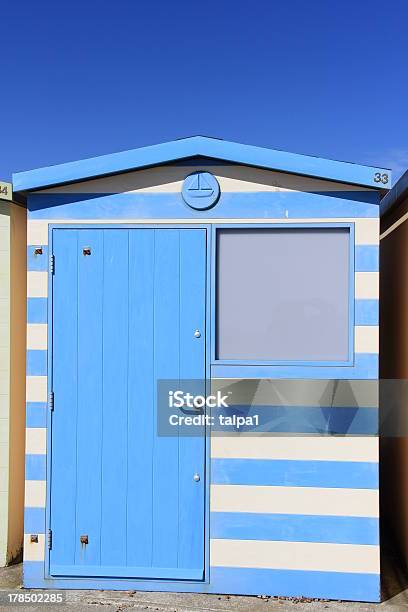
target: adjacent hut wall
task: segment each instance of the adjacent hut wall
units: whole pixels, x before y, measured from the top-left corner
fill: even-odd
[[[406,565],[408,565],[408,429],[406,416],[408,395],[405,382],[408,378],[408,197],[381,218],[380,280],[380,358],[382,434],[380,446],[381,450],[381,504],[383,529],[394,541]]]
[[[18,204],[12,203],[10,208],[11,212],[11,283],[10,308],[11,312],[10,327],[11,340],[10,355],[10,411],[9,434],[9,472],[8,531],[8,560],[15,559],[20,556],[23,543],[24,521],[25,434],[26,370],[26,300],[27,290],[26,286],[27,256],[26,244],[27,238],[27,213],[26,208]]]
[[[0,427],[2,432],[0,450],[0,564],[5,565],[7,561],[8,515],[8,492],[9,470],[9,453],[8,438],[10,410],[10,370],[9,366],[10,358],[10,232],[10,202],[0,201],[0,365]]]
[[[0,429],[1,433],[0,452],[0,564],[4,565],[20,556],[23,540],[25,415],[25,358],[26,344],[25,340],[26,310],[26,209],[10,201],[0,201]]]

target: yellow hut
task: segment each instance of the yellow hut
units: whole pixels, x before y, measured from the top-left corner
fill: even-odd
[[[26,210],[22,202],[13,199],[11,183],[0,182],[0,565],[4,566],[20,555],[22,547],[23,533],[24,463],[25,370],[26,270]]]

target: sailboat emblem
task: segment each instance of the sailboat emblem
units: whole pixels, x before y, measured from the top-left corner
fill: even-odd
[[[196,172],[186,177],[183,185],[182,194],[184,201],[191,207],[197,209],[207,209],[214,205],[218,198],[220,193],[220,188],[218,182],[214,176],[207,172]]]

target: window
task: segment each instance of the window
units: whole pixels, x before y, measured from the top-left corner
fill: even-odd
[[[349,361],[350,325],[350,227],[316,227],[292,228],[217,229],[216,352],[217,360],[259,361],[344,362]]]

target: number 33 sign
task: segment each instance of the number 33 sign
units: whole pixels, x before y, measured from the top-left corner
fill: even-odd
[[[387,184],[389,180],[389,177],[387,173],[384,173],[378,172],[374,174],[374,182],[378,183]]]

